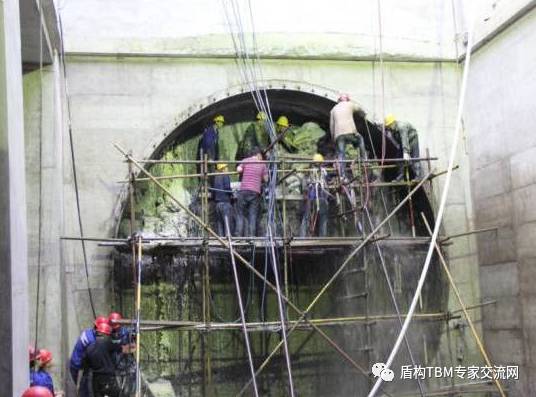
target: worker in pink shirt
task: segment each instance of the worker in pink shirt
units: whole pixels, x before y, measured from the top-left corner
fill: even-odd
[[[247,236],[256,236],[257,220],[260,205],[261,195],[261,189],[262,183],[268,181],[268,169],[265,163],[262,163],[263,157],[259,148],[255,148],[252,152],[251,155],[240,162],[237,168],[237,172],[242,176],[237,202],[237,210],[236,229],[235,234],[238,236],[244,236],[245,229],[244,224],[246,218],[248,223]]]

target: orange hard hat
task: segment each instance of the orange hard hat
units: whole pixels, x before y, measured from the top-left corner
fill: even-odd
[[[41,386],[33,386],[25,390],[21,397],[54,397],[53,395],[48,388]]]
[[[108,317],[108,322],[114,330],[118,329],[121,325],[118,323],[116,323],[117,320],[121,320],[122,318],[121,314],[117,312],[111,312]]]

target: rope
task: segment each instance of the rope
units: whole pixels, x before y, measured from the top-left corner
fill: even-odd
[[[34,351],[37,355],[38,344],[39,322],[39,313],[41,266],[42,236],[42,171],[42,165],[43,143],[42,145],[43,131],[42,115],[43,109],[43,75],[42,71],[43,67],[43,34],[42,11],[42,5],[40,0],[37,4],[39,15],[39,68],[40,88],[39,92],[40,96],[40,105],[39,112],[40,116],[39,123],[39,194],[38,217],[38,241],[37,264],[36,297],[35,320]]]
[[[422,290],[431,261],[432,256],[439,232],[440,227],[445,208],[456,156],[456,151],[460,135],[465,96],[470,65],[471,52],[473,41],[472,25],[470,25],[468,31],[468,38],[462,83],[460,94],[453,142],[451,146],[451,150],[444,188],[442,194],[436,222],[424,265],[421,274],[416,290],[402,328],[390,354],[385,364],[386,368],[390,368],[397,354],[411,321]],[[383,381],[380,376],[367,397],[374,397]]]
[[[381,86],[381,100],[382,130],[382,139],[381,162],[382,167],[383,165],[386,153],[386,146],[385,117],[385,89],[384,74],[383,51],[383,36],[382,21],[381,4],[381,0],[378,0],[378,17],[379,39],[379,56],[380,64]]]
[[[244,309],[242,301],[240,286],[238,278],[237,269],[235,259],[233,252],[233,246],[229,224],[227,216],[225,216],[225,224],[229,250],[230,254],[233,273],[239,306],[240,312],[240,319],[241,319],[245,343],[248,357],[249,365],[253,382],[254,392],[256,397],[258,397],[258,391],[253,360],[251,350],[247,328]]]
[[[58,18],[61,47],[60,50],[60,61],[62,66],[64,81],[64,86],[66,101],[68,123],[69,141],[74,185],[78,220],[84,264],[89,300],[92,312],[94,318],[96,318],[96,312],[89,280],[89,274],[86,247],[84,237],[84,233],[81,212],[80,199],[77,174],[72,126],[72,116],[70,104],[70,97],[68,89],[68,83],[65,59],[64,37],[61,14],[58,12]]]

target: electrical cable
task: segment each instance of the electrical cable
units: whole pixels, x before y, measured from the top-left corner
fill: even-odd
[[[70,97],[68,89],[68,83],[65,56],[63,28],[61,14],[58,12],[58,19],[60,39],[60,59],[62,66],[64,81],[64,86],[66,101],[68,123],[69,141],[72,167],[76,204],[78,221],[84,264],[89,300],[92,312],[94,318],[96,318],[96,314],[91,287],[90,287],[88,263],[86,248],[84,237],[84,232],[81,213],[80,197],[77,174],[76,165],[74,145],[72,126],[72,116],[70,104]]]

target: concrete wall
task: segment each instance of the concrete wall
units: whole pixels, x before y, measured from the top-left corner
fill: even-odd
[[[536,197],[536,143],[534,101],[535,70],[536,54],[533,49],[536,45],[536,11],[532,11],[477,52],[472,62],[466,114],[467,129],[470,136],[470,147],[472,194],[475,205],[475,224],[476,228],[499,227],[498,232],[479,236],[478,245],[481,291],[483,299],[498,299],[498,304],[485,309],[483,324],[485,339],[495,361],[501,364],[516,364],[521,366],[520,372],[521,382],[513,383],[514,395],[527,396],[536,394],[534,342],[536,335],[535,312],[536,302],[535,285],[536,281],[534,239],[536,235],[534,204]]]

